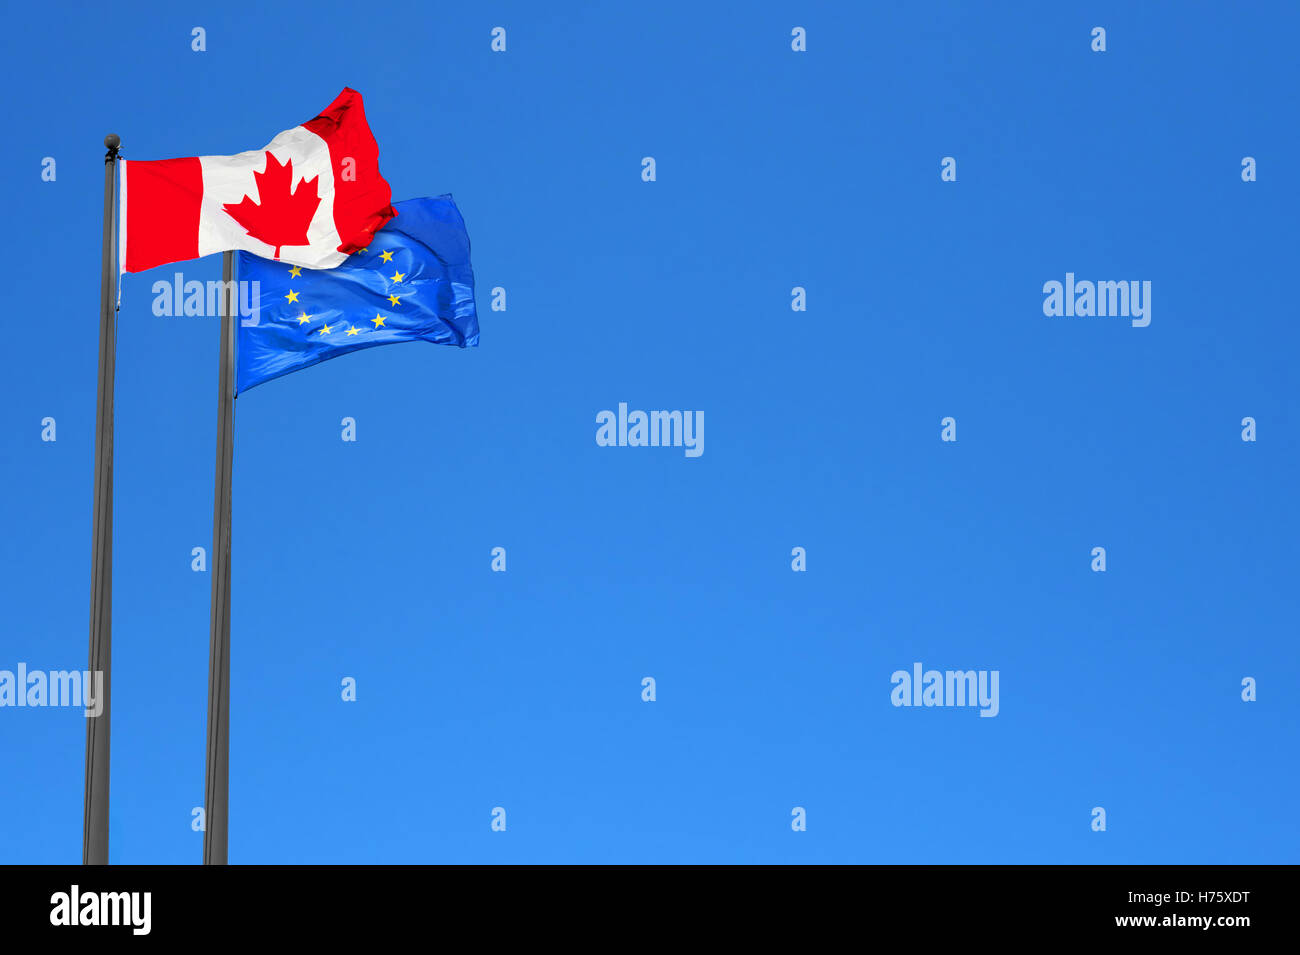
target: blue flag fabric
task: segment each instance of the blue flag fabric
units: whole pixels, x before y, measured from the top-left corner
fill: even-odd
[[[479,338],[469,240],[461,215],[450,194],[434,198],[421,198],[393,204],[399,214],[374,236],[368,247],[350,255],[342,265],[328,270],[312,270],[239,252],[239,280],[255,291],[249,296],[251,314],[239,320],[236,394],[241,394],[258,384],[358,349],[395,342],[419,341],[477,347]]]

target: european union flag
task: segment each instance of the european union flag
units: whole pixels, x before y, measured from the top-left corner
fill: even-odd
[[[237,393],[274,378],[359,349],[393,342],[420,341],[476,347],[479,339],[469,241],[461,215],[450,195],[395,203],[398,215],[373,236],[373,241],[333,270],[311,270],[239,252],[239,278],[251,287],[252,316],[242,318],[238,338]]]

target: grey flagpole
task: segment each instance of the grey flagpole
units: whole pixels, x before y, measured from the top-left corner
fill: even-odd
[[[98,716],[86,717],[85,784],[83,831],[83,865],[108,865],[110,756],[112,536],[113,500],[113,432],[115,360],[117,264],[114,260],[113,212],[117,158],[121,139],[114,133],[105,137],[105,174],[97,401],[92,529],[92,574],[89,625],[88,671],[103,674],[102,707]]]
[[[207,733],[203,859],[204,865],[226,865],[228,860],[229,668],[230,638],[230,562],[235,362],[235,313],[237,300],[234,283],[234,252],[226,251],[223,260],[223,293],[221,297],[221,317],[217,432],[214,501]]]

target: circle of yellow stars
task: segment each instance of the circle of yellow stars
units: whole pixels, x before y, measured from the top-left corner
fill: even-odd
[[[319,330],[308,328],[305,334],[312,334],[318,331],[321,336],[327,336],[342,326],[333,326],[323,322]],[[377,311],[375,318],[370,320],[376,330],[387,327],[385,323],[387,316]],[[398,272],[395,266],[393,275],[389,279],[395,284],[400,284],[406,280],[406,273]],[[297,318],[298,325],[310,324],[313,318],[304,309]],[[299,304],[298,293],[291,288],[285,295],[288,304]],[[345,331],[345,336],[354,336],[360,334],[363,329],[349,323],[349,327]],[[391,293],[387,296],[391,307],[395,308],[400,304],[401,296]],[[381,263],[392,263],[393,252],[386,250],[380,253]],[[301,268],[295,265],[290,268],[289,273],[290,278],[301,277]],[[358,249],[358,254],[368,253],[368,248]]]

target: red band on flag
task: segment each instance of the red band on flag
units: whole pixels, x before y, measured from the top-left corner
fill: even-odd
[[[202,167],[198,156],[177,159],[123,162],[123,181],[126,200],[121,211],[124,221],[125,248],[124,269],[128,272],[137,272],[159,265],[198,257],[198,236],[203,187]]]
[[[391,189],[378,170],[378,147],[366,120],[361,94],[346,87],[330,106],[318,116],[302,125],[326,141],[334,174],[333,218],[341,242],[337,251],[349,254],[368,245],[373,234],[398,213],[391,207]]]

